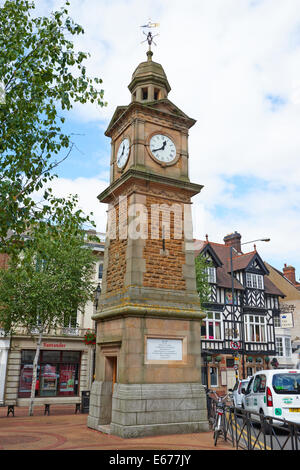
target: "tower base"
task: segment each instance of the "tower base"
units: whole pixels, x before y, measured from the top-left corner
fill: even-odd
[[[113,394],[111,398],[112,382],[93,382],[90,400],[90,408],[87,426],[102,432],[102,426],[110,424],[110,434],[116,435],[123,438],[132,438],[157,435],[178,434],[205,432],[209,431],[209,426],[207,418],[206,397],[203,385],[196,383],[137,384],[115,384]]]

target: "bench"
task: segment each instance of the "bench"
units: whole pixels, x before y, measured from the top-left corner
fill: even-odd
[[[52,405],[48,403],[48,404],[43,405],[45,406],[44,411],[44,415],[50,415],[50,405]],[[75,403],[75,415],[78,412],[80,412],[81,403]],[[53,403],[53,405],[64,404],[71,404],[69,403]]]
[[[7,415],[8,417],[10,413],[13,417],[14,415],[15,417],[14,410],[15,405],[8,405]],[[44,405],[44,415],[50,415],[50,404],[49,403]],[[77,414],[77,412],[80,412],[81,404],[80,402],[76,403],[75,404],[75,414]],[[70,403],[53,403],[53,405],[57,405],[61,404],[66,405],[70,405]]]

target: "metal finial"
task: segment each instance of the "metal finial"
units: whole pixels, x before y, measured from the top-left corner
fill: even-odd
[[[151,31],[145,32],[143,29],[143,34],[145,34],[146,38],[142,43],[146,42],[147,40],[149,47],[149,51],[151,51],[151,46],[153,43],[156,47],[156,44],[153,39],[160,34],[157,34],[153,35]],[[155,23],[150,20],[152,19],[149,19],[148,23],[144,25],[141,25],[142,28],[146,28],[148,29],[155,28],[159,26],[159,23]]]

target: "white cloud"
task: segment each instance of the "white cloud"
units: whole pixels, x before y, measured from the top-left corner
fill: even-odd
[[[80,209],[87,215],[93,213],[91,219],[96,223],[97,231],[102,232],[106,232],[106,221],[107,217],[106,213],[108,205],[100,203],[97,197],[107,186],[107,181],[100,178],[102,177],[88,178],[79,177],[75,179],[59,178],[55,179],[51,182],[51,186],[54,196],[68,198],[69,195],[77,195],[79,200],[78,209]],[[39,201],[43,192],[41,190],[35,199]]]
[[[145,59],[146,44],[140,45],[144,38],[140,26],[150,17],[161,24],[153,59],[162,64],[172,87],[169,99],[198,121],[190,132],[190,173],[194,182],[206,185],[194,206],[194,226],[201,238],[208,232],[210,239],[222,241],[224,235],[234,230],[240,231],[246,240],[269,236],[273,241],[266,247],[258,247],[274,258],[281,252],[288,257],[287,262],[300,266],[298,248],[300,189],[300,166],[299,162],[300,142],[299,122],[300,118],[300,0],[267,0],[261,1],[239,0],[185,0],[143,0],[71,0],[70,15],[85,28],[85,35],[75,40],[78,47],[91,53],[88,65],[89,74],[102,77],[108,108],[99,110],[93,105],[75,106],[75,115],[86,122],[95,120],[108,122],[117,105],[130,103],[130,95],[127,87],[136,66]],[[265,184],[239,194],[241,188],[228,185],[225,179],[233,176],[246,176],[261,179]],[[72,185],[82,189],[83,199],[87,205],[90,196],[81,180],[73,180]],[[40,0],[40,8],[55,4],[61,6],[61,1]],[[230,215],[221,213],[215,209],[220,206],[231,211]],[[282,104],[274,107],[267,95]]]

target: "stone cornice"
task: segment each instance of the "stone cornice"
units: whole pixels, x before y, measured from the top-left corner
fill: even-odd
[[[153,306],[147,306],[128,304],[127,305],[121,304],[123,305],[114,306],[110,308],[104,309],[100,312],[92,316],[93,320],[99,321],[114,317],[136,316],[141,317],[141,316],[167,318],[189,320],[196,320],[200,321],[207,315],[199,309],[175,309],[171,307]]]
[[[186,115],[178,108],[171,102],[167,99],[158,101],[152,102],[146,104],[136,101],[131,102],[127,107],[123,106],[118,107],[115,112],[113,116],[105,133],[106,136],[111,137],[115,129],[121,125],[125,120],[129,122],[131,114],[135,111],[139,111],[150,115],[155,115],[168,120],[172,121],[176,120],[189,129],[191,127],[197,122],[194,119],[190,118]],[[163,103],[170,104],[175,110],[176,108],[176,113],[171,113],[157,108],[157,103]],[[118,113],[122,111],[123,108],[124,110],[118,117]]]
[[[97,197],[100,202],[109,203],[111,199],[116,197],[116,194],[115,194],[122,185],[133,179],[142,180],[148,182],[156,183],[175,188],[189,192],[191,197],[197,194],[202,190],[203,186],[198,184],[192,183],[186,180],[183,180],[167,177],[146,171],[138,170],[134,168],[131,168],[123,174],[120,178],[115,181],[99,195]]]

